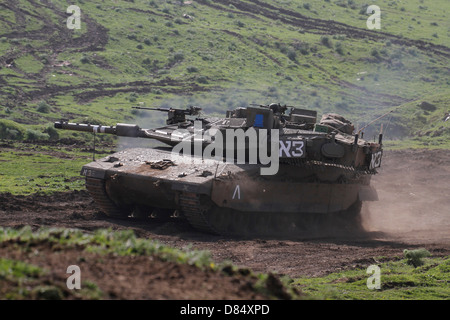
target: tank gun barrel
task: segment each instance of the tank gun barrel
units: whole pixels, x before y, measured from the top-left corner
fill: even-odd
[[[134,124],[124,124],[120,123],[115,126],[110,126],[96,125],[86,124],[72,123],[64,121],[59,121],[54,123],[54,128],[59,129],[77,131],[85,132],[102,133],[111,134],[119,136],[134,137],[146,137],[145,130]]]
[[[172,109],[168,108],[154,108],[144,107],[134,106],[131,108],[135,109],[139,109],[146,110],[157,111],[168,112]]]
[[[119,123],[115,126],[111,126],[95,125],[88,124],[72,123],[65,121],[59,121],[54,123],[54,127],[57,129],[96,133],[109,134],[125,137],[140,138],[153,139],[172,146],[182,141],[182,137],[180,137],[155,130],[146,129],[142,128],[135,124],[129,124]]]

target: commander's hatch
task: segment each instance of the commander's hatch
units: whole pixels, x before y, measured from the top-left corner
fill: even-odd
[[[247,125],[250,127],[259,128],[270,129],[274,128],[274,115],[272,110],[270,109],[258,107],[247,107],[247,112],[246,117]]]

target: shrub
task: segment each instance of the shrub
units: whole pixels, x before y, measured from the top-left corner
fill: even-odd
[[[200,76],[197,78],[197,82],[203,84],[207,84],[208,82],[207,78],[204,76]]]
[[[80,60],[80,62],[82,62],[84,64],[90,63],[90,61],[89,57],[84,55]]]
[[[293,61],[297,61],[296,60],[297,55],[295,50],[293,49],[289,49],[287,53],[288,58]]]
[[[24,134],[24,130],[21,125],[11,120],[4,119],[0,119],[0,138],[3,139],[15,140],[19,140],[23,139]]]
[[[375,48],[374,47],[371,51],[371,55],[376,58],[379,58],[379,53],[377,49]]]
[[[171,60],[172,61],[176,62],[180,62],[180,61],[184,60],[184,55],[183,51],[178,51],[172,55]]]
[[[405,249],[403,253],[404,253],[404,256],[407,260],[407,264],[412,265],[416,267],[423,265],[424,263],[422,259],[423,258],[431,256],[430,252],[425,249],[421,248],[422,249],[410,250]]]
[[[245,26],[245,23],[241,22],[243,21],[237,20],[236,23],[237,26],[242,28],[243,27]]]
[[[344,54],[342,46],[342,43],[341,42],[337,42],[335,46],[335,49],[338,54],[342,55]]]
[[[59,138],[59,134],[57,130],[55,129],[53,125],[48,125],[44,131],[44,133],[48,134],[50,140],[58,140]]]
[[[25,139],[28,140],[32,141],[43,140],[48,140],[50,136],[47,134],[36,130],[28,129],[27,128],[25,135]]]
[[[320,40],[321,43],[327,47],[330,48],[332,45],[331,41],[328,36],[322,36]]]
[[[191,73],[198,72],[198,68],[194,66],[190,66],[188,67],[187,68],[187,72]]]
[[[49,113],[50,111],[50,106],[44,101],[40,101],[37,106],[37,111],[41,113]]]
[[[129,101],[133,103],[136,102],[139,96],[136,92],[132,92],[132,94],[131,92],[128,98]]]

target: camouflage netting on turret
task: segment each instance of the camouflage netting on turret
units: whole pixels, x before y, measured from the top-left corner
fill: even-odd
[[[342,116],[337,114],[331,113],[327,114],[324,114],[321,119],[320,122],[321,125],[325,125],[336,129],[344,133],[348,134],[352,134],[354,130],[354,126],[351,122],[347,120]]]

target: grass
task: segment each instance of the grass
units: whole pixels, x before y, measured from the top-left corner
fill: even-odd
[[[0,228],[0,242],[13,241],[20,241],[20,246],[16,245],[18,250],[26,253],[34,251],[35,243],[44,241],[52,244],[60,249],[82,247],[87,252],[93,252],[103,255],[109,254],[120,255],[139,255],[156,256],[165,261],[194,265],[200,268],[216,269],[217,267],[212,261],[208,252],[195,250],[188,248],[184,250],[176,249],[163,245],[156,241],[136,237],[132,230],[124,231],[116,231],[101,229],[89,234],[76,229],[50,228],[43,228],[34,232],[27,226],[20,229]],[[81,290],[67,290],[57,283],[46,280],[38,281],[49,275],[50,271],[19,260],[0,258],[0,298],[17,300],[22,299],[65,299],[71,297],[78,299],[87,299],[91,300],[102,299],[104,294],[97,284],[89,280],[83,280],[81,284]],[[8,286],[2,284],[7,282]]]
[[[188,247],[184,250],[178,249],[163,245],[157,241],[136,237],[132,230],[118,231],[113,231],[109,229],[101,229],[97,230],[92,233],[86,233],[77,229],[51,228],[42,228],[34,233],[28,225],[22,229],[0,228],[0,242],[15,240],[19,240],[32,246],[32,243],[36,241],[44,241],[67,247],[82,246],[88,252],[94,252],[102,254],[129,255],[152,255],[157,256],[163,260],[168,261],[192,265],[199,267],[211,268],[215,266],[208,252],[200,250],[194,250]],[[26,250],[26,245],[22,247]]]
[[[43,300],[58,300],[66,298],[70,295],[77,299],[85,298],[83,299],[95,300],[99,299],[103,296],[103,292],[99,289],[95,283],[87,280],[82,282],[81,290],[71,291],[64,290],[57,284],[53,284],[47,280],[40,282],[39,279],[43,277],[48,276],[50,272],[35,265],[24,262],[19,260],[0,258],[0,284],[3,283],[0,289],[0,298],[8,300],[36,299]]]
[[[361,300],[447,300],[450,295],[450,289],[448,281],[450,274],[450,257],[446,257],[436,258],[426,258],[424,265],[416,268],[408,264],[407,259],[399,259],[379,264],[381,277],[380,281],[381,289],[369,289],[367,285],[369,277],[373,275],[372,273],[368,274],[366,268],[359,267],[351,270],[331,274],[324,277],[312,278],[303,278],[295,279],[292,285],[297,287],[314,299]]]
[[[274,293],[268,282],[279,281],[271,274],[254,274],[251,270],[236,267],[227,262],[216,264],[212,259],[209,251],[193,249],[189,246],[182,249],[173,248],[162,244],[155,240],[137,238],[132,230],[116,231],[109,229],[100,229],[91,233],[87,233],[77,229],[49,228],[42,228],[34,232],[27,226],[20,229],[0,228],[0,243],[7,242],[16,249],[24,253],[30,253],[34,251],[37,243],[48,242],[58,251],[70,248],[78,248],[85,252],[97,253],[100,257],[104,255],[135,256],[149,256],[156,257],[164,261],[192,265],[204,270],[221,272],[229,276],[238,275],[251,277],[255,280],[254,291],[276,298],[279,293]],[[81,290],[64,290],[48,281],[44,281],[45,285],[40,284],[39,279],[49,274],[47,270],[21,261],[0,258],[0,298],[13,299],[64,299],[69,295],[79,299],[102,299],[104,293],[95,283],[89,280],[82,281]],[[296,291],[289,288],[285,278],[279,283],[290,297],[297,297]],[[3,289],[2,281],[10,281],[12,290]]]
[[[84,179],[80,174],[83,165],[92,161],[92,152],[90,151],[73,148],[73,149],[62,146],[55,146],[33,145],[21,143],[15,143],[15,149],[3,149],[0,153],[0,193],[7,192],[14,194],[21,194],[25,195],[35,193],[42,193],[47,194],[70,190],[79,190],[84,189]],[[106,156],[100,149],[96,159]]]

